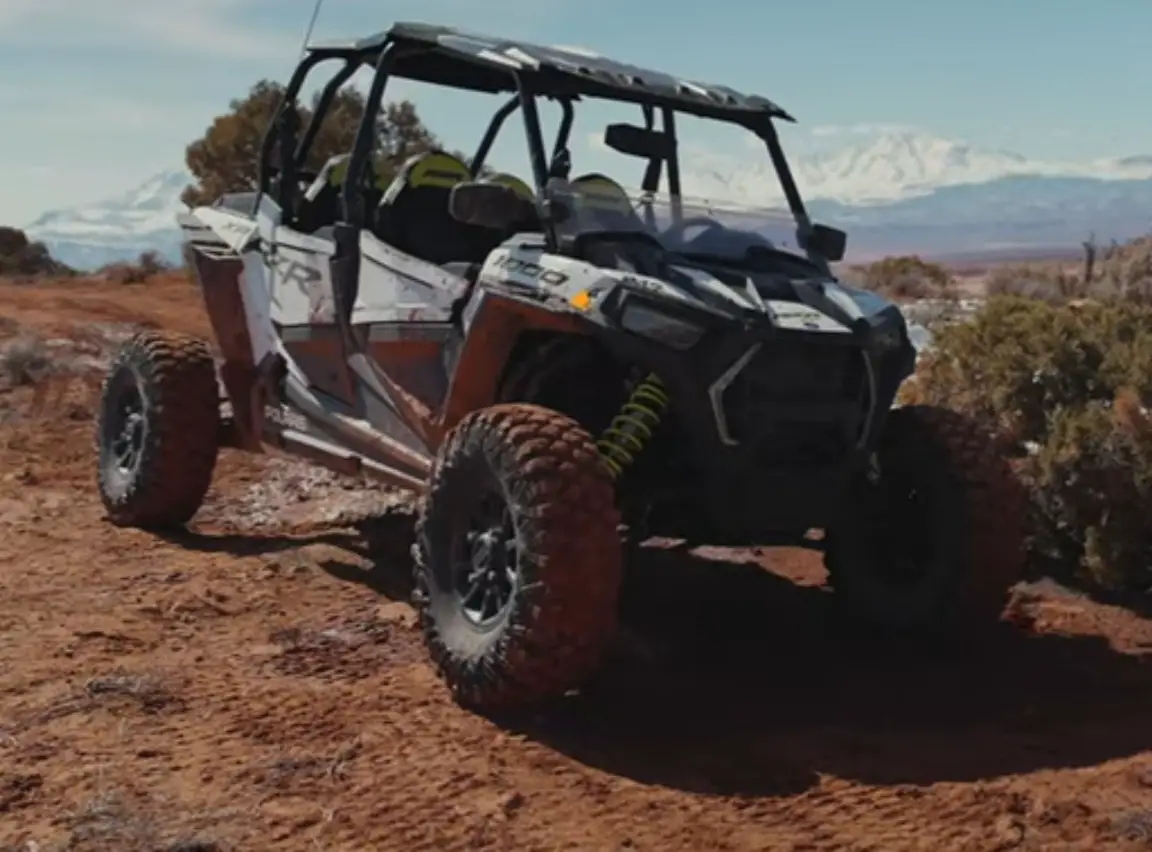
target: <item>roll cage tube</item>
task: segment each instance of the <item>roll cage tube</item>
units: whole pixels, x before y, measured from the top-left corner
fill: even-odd
[[[485,165],[487,157],[507,118],[520,107],[520,95],[514,95],[495,113],[471,160],[470,170],[474,178],[478,176]],[[570,98],[558,98],[563,111],[561,123],[553,151],[553,162],[566,144],[574,121],[573,107]]]
[[[774,126],[771,119],[767,119],[750,129],[764,141],[789,207],[797,224],[796,232],[799,245],[804,249],[809,259],[819,267],[827,271],[828,265],[825,259],[816,257],[808,249],[808,239],[812,230],[812,222],[808,214]]]
[[[550,170],[550,164],[545,153],[541,125],[534,92],[521,74],[514,74],[518,93],[533,174],[544,233],[549,250],[554,251],[558,250],[558,242],[551,203],[545,192]]]
[[[276,200],[283,210],[286,206],[288,185],[294,181],[292,163],[285,163],[284,151],[291,151],[295,133],[295,107],[297,97],[306,77],[317,64],[333,56],[322,54],[310,54],[297,67],[291,78],[266,130],[261,144],[257,178],[258,202],[259,196],[269,192],[272,174],[271,156],[276,143],[280,141],[281,161],[279,171],[281,175]],[[284,175],[287,170],[292,180],[285,180]]]
[[[344,68],[335,74],[323,90],[314,110],[310,121],[293,154],[294,165],[297,168],[306,161],[308,155],[322,126],[324,118],[340,88],[357,72],[362,63],[350,61],[346,59]]]
[[[519,95],[513,95],[494,115],[487,128],[470,163],[470,170],[473,177],[478,175],[499,133],[508,117],[521,105]]]
[[[366,98],[366,105],[358,128],[341,189],[342,213],[344,222],[363,228],[367,219],[367,212],[364,208],[365,193],[363,180],[371,156],[377,122],[387,81],[397,56],[397,49],[394,42],[390,41],[384,44],[376,61],[373,80]]]
[[[555,174],[562,158],[568,150],[568,144],[574,122],[574,111],[572,99],[568,98],[558,98],[562,111],[562,117],[553,146],[551,160],[548,167],[549,175]]]
[[[668,138],[675,154],[667,160],[667,176],[669,191],[673,206],[673,215],[678,222],[682,215],[682,204],[681,197],[682,191],[675,112],[672,108],[663,108],[662,115],[664,133]]]
[[[641,183],[641,188],[646,195],[651,196],[655,194],[658,189],[663,166],[663,158],[651,157],[648,161]],[[642,109],[645,130],[651,133],[655,128],[655,110],[650,104],[643,104]]]

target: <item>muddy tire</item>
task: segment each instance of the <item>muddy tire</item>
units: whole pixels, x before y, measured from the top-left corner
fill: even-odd
[[[879,477],[860,480],[839,522],[827,531],[825,560],[831,585],[851,616],[886,632],[944,634],[959,628],[975,628],[996,621],[1024,567],[1025,521],[1025,492],[993,437],[960,412],[928,406],[909,406],[893,410],[877,450]]]
[[[480,712],[511,711],[552,699],[582,685],[596,671],[615,631],[622,562],[613,486],[591,436],[572,419],[548,409],[529,404],[502,404],[471,413],[446,438],[435,463],[428,493],[421,502],[416,528],[414,596],[430,657],[459,702]]]
[[[96,427],[99,493],[110,520],[119,525],[149,528],[177,527],[187,522],[200,507],[211,482],[217,456],[221,429],[218,385],[211,351],[202,340],[171,333],[145,332],[132,337],[116,354],[103,385]]]

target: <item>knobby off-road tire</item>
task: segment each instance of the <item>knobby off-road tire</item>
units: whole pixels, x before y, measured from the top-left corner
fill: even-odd
[[[1011,588],[1020,578],[1024,565],[1026,494],[993,437],[969,418],[955,411],[927,406],[910,406],[892,410],[877,450],[881,485],[860,482],[841,521],[827,532],[825,560],[831,585],[851,616],[886,633],[918,632],[937,636],[988,625],[1001,616]]]
[[[99,492],[110,520],[119,525],[149,528],[177,527],[187,522],[200,507],[210,485],[216,461],[221,429],[218,386],[212,355],[205,341],[173,333],[148,331],[134,336],[116,354],[103,385],[96,429]]]
[[[481,712],[512,711],[552,699],[582,685],[595,672],[615,632],[622,563],[613,485],[590,434],[569,417],[532,404],[501,404],[467,415],[446,438],[434,466],[429,489],[420,506],[416,528],[414,597],[428,650],[440,674],[461,704]],[[460,589],[459,568],[470,560],[465,547],[467,520],[486,500],[492,505],[502,504],[505,528],[514,532],[513,545],[502,552],[516,555],[516,578],[507,604],[489,624],[479,625],[465,611],[467,593]]]

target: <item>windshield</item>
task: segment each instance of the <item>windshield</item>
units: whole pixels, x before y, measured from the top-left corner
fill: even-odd
[[[656,238],[665,249],[688,256],[743,262],[765,250],[786,252],[800,258],[806,257],[804,251],[797,246],[795,218],[786,208],[759,208],[692,198],[672,198],[662,194],[647,198],[641,191],[631,192],[606,178],[597,176],[569,182],[553,181],[547,189],[552,200],[561,202],[571,212],[557,228],[561,235],[574,236],[585,233],[646,233]]]

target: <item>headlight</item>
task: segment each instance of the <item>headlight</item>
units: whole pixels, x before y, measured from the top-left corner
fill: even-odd
[[[627,299],[620,317],[620,325],[627,330],[659,342],[671,348],[682,351],[692,348],[705,333],[705,329],[680,318],[671,316],[644,302],[633,299]]]

